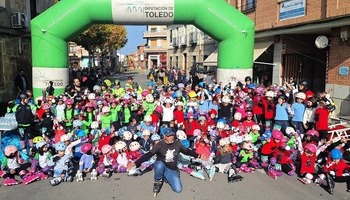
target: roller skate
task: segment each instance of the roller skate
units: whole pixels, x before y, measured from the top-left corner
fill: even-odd
[[[106,178],[110,178],[110,173],[106,171],[104,171],[101,175],[101,176]]]
[[[274,170],[273,166],[269,166],[268,172],[267,173],[271,178],[276,179],[278,178],[278,173]]]
[[[20,182],[12,178],[8,177],[4,180],[3,185],[7,186],[18,185]]]
[[[238,182],[243,180],[243,177],[237,174],[237,170],[235,166],[233,165],[231,165],[227,173],[228,175],[228,180],[229,184],[231,182]]]
[[[332,176],[328,173],[327,173],[325,178],[326,178],[328,188],[327,188],[329,193],[332,195],[333,195],[335,184]]]
[[[23,179],[23,184],[26,185],[35,181],[39,179],[39,176],[37,175],[27,175],[29,176],[24,176]]]
[[[158,193],[159,193],[161,189],[163,184],[163,180],[155,180],[153,188],[154,196],[155,197],[156,197]]]
[[[40,171],[35,174],[38,176],[38,180],[44,180],[48,178],[48,176],[42,172],[40,172]]]
[[[209,175],[208,173],[209,177],[209,179],[211,182],[215,174],[217,169],[216,168],[214,165],[211,165],[209,171]]]
[[[198,170],[197,172],[197,170],[193,170],[190,174],[192,176],[199,179],[204,180],[205,180],[205,178],[203,174],[203,171],[202,170]]]
[[[51,180],[50,179],[50,184],[53,186],[55,186],[61,183],[62,181],[63,180],[59,177],[60,178],[55,178]]]
[[[79,169],[76,174],[76,181],[79,182],[85,180],[83,178],[83,174],[82,173]]]
[[[96,169],[93,169],[91,173],[90,172],[91,178],[89,179],[93,180],[97,180],[97,173]]]
[[[133,167],[133,168],[129,170],[128,175],[129,176],[138,176],[142,174],[140,170],[135,167]]]

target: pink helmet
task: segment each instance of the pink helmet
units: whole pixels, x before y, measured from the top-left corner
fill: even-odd
[[[86,154],[87,152],[91,151],[92,147],[92,144],[90,143],[84,143],[81,148],[81,151]]]
[[[66,105],[73,105],[73,100],[71,99],[67,99],[65,102]]]
[[[89,107],[92,108],[93,107],[92,103],[89,102],[85,104],[85,107]]]
[[[14,153],[18,151],[17,147],[12,145],[8,146],[6,146],[4,150],[5,157],[6,156],[10,156],[14,154]]]
[[[201,130],[199,129],[195,129],[193,132],[193,136],[196,136],[194,137],[201,135]]]
[[[281,131],[277,130],[273,130],[272,133],[272,137],[275,139],[280,140],[284,139],[283,133]]]
[[[117,103],[117,100],[114,98],[112,98],[108,101],[111,103]]]
[[[45,110],[50,109],[51,106],[47,103],[44,103],[42,106],[43,109]]]
[[[108,144],[107,144],[103,146],[102,149],[101,148],[103,154],[107,154],[110,150],[111,152],[112,146]]]
[[[141,92],[141,96],[144,97],[145,97],[149,94],[151,93],[147,90],[145,90]]]
[[[314,137],[319,137],[319,132],[316,130],[312,130],[314,129],[308,131],[307,130],[306,135],[316,136]]]
[[[159,113],[162,113],[163,111],[163,107],[161,106],[156,106],[155,111]]]
[[[247,111],[249,112],[246,112],[248,118],[249,117],[253,117],[253,113],[251,111]]]
[[[306,149],[315,154],[317,150],[317,148],[315,144],[309,143],[305,145],[304,149]]]

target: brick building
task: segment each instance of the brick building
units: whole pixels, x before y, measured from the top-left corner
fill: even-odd
[[[350,77],[349,73],[350,59],[350,1],[340,0],[278,0],[274,1],[268,0],[228,0],[229,3],[252,19],[255,23],[256,28],[255,43],[266,43],[259,50],[260,55],[256,53],[257,49],[255,48],[253,72],[255,81],[260,82],[263,76],[270,78],[271,83],[276,83],[280,84],[286,79],[293,77],[298,81],[307,80],[314,92],[328,91],[332,90],[331,97],[335,100],[338,107],[335,114],[340,116],[350,115]],[[316,43],[322,46],[316,47]]]

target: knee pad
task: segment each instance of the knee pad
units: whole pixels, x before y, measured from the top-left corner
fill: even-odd
[[[98,174],[102,174],[104,172],[104,168],[100,167],[99,167],[95,170],[97,170]]]
[[[261,156],[261,162],[268,162],[268,156],[262,155]]]
[[[42,169],[42,170],[44,173],[49,171],[50,169],[51,171],[51,167],[49,166],[47,166]]]
[[[326,178],[325,174],[320,174],[319,177],[321,180],[325,180]]]
[[[313,179],[313,175],[309,173],[308,172],[305,176],[305,178],[312,180]]]
[[[276,164],[276,160],[273,156],[270,160],[270,162],[273,166],[274,165]]]
[[[119,169],[120,174],[121,173],[125,173],[127,170],[124,166],[120,166]]]

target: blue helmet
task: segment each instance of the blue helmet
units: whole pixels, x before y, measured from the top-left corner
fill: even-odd
[[[153,134],[151,137],[152,142],[153,141],[156,141],[161,139],[160,135],[156,134]]]
[[[80,138],[86,135],[85,131],[81,129],[76,133],[76,134],[78,138]]]
[[[256,84],[252,83],[248,85],[248,88],[251,89],[256,89]]]
[[[147,84],[147,86],[152,86],[153,88],[153,82],[149,81]]]
[[[205,86],[204,82],[200,82],[199,85],[199,87],[204,88],[204,84]]]
[[[182,145],[187,148],[191,147],[190,146],[190,142],[186,139],[185,140],[181,140]]]
[[[218,120],[217,123],[221,122],[222,123],[226,124],[228,122],[224,119],[222,118]]]
[[[74,128],[79,127],[83,126],[82,125],[82,121],[80,120],[74,120],[73,122],[73,126]]]
[[[175,92],[175,97],[178,98],[182,97],[183,95],[183,93],[179,90]]]
[[[337,149],[333,149],[331,152],[331,158],[334,159],[342,159],[343,156],[341,150]]]
[[[59,142],[55,144],[55,150],[58,151],[65,151],[66,149],[66,144],[65,146],[64,142]]]

